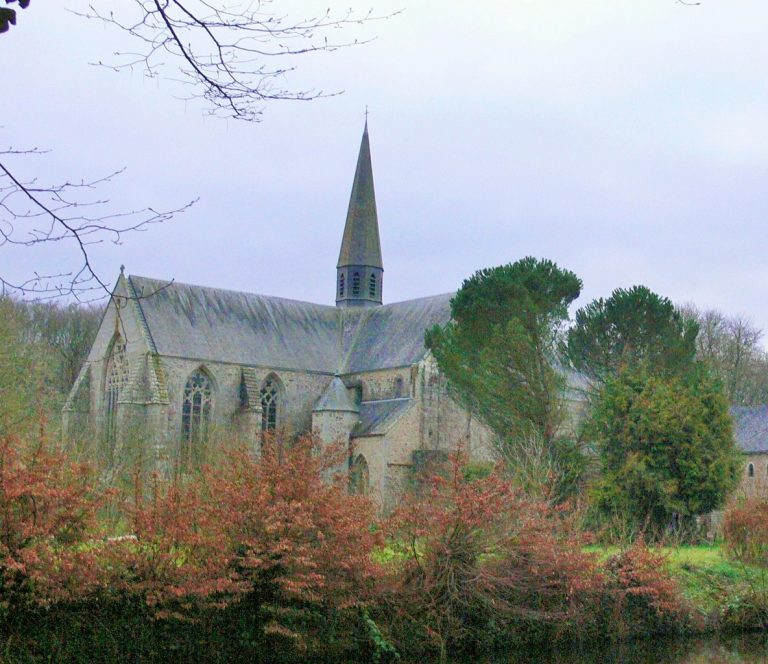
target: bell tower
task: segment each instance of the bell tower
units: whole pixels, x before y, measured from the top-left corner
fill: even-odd
[[[374,187],[368,131],[366,118],[350,199],[337,267],[336,288],[336,306],[377,306],[382,304],[383,270]]]

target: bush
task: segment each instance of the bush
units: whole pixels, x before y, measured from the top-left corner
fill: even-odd
[[[755,495],[740,499],[732,503],[725,512],[723,522],[723,535],[726,552],[731,557],[741,562],[761,566],[768,566],[768,499],[764,496]]]
[[[378,571],[370,556],[378,537],[372,529],[373,507],[367,497],[347,495],[346,478],[332,474],[347,453],[346,448],[322,446],[308,436],[290,444],[277,438],[264,445],[259,458],[244,450],[226,451],[218,466],[166,485],[156,480],[148,493],[139,487],[131,514],[135,539],[123,540],[105,552],[117,572],[110,584],[111,592],[142,599],[162,618],[184,618],[191,610],[238,605],[251,616],[252,628],[266,651],[277,641],[281,650],[310,654],[321,647],[324,652],[353,648],[357,632],[364,629],[360,608],[365,606]]]
[[[42,433],[36,441],[24,441],[11,435],[0,438],[0,575],[0,616],[25,606],[45,606],[86,596],[98,586],[94,555],[87,545],[95,534],[97,503],[91,482],[91,475],[87,466],[71,463],[62,452],[51,449]]]
[[[496,468],[488,477],[474,476],[467,480],[460,454],[450,459],[448,471],[430,477],[425,490],[406,499],[387,522],[387,532],[396,555],[383,596],[391,636],[402,650],[434,650],[444,660],[448,652],[481,650],[490,647],[509,646],[509,640],[538,640],[569,625],[574,626],[599,584],[594,558],[581,550],[585,538],[569,526],[564,512],[527,496]]]
[[[632,638],[647,635],[679,632],[685,630],[690,621],[691,612],[678,587],[667,568],[665,555],[650,548],[639,539],[630,547],[609,558],[604,565],[603,612],[603,624],[599,627],[600,633],[610,635],[614,638]]]

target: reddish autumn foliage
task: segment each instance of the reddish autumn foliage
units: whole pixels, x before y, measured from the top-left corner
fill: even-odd
[[[768,566],[768,499],[763,495],[752,495],[733,502],[726,510],[723,519],[723,537],[728,554],[739,561],[757,565]]]
[[[689,618],[686,603],[675,582],[667,570],[665,555],[647,546],[641,539],[630,547],[611,557],[605,564],[605,579],[604,602],[608,605],[607,617],[614,637],[626,637],[673,631]]]
[[[569,525],[564,512],[529,497],[503,475],[501,467],[485,478],[466,480],[463,471],[463,457],[453,456],[445,471],[429,477],[426,489],[406,500],[389,521],[388,534],[401,559],[394,570],[388,597],[394,618],[391,629],[401,643],[408,640],[433,647],[444,657],[449,649],[475,649],[486,643],[514,638],[514,628],[524,626],[527,634],[577,620],[587,599],[600,585],[594,559],[581,549],[585,538]]]
[[[77,546],[93,536],[97,506],[87,466],[72,463],[60,452],[49,448],[42,433],[39,440],[29,443],[10,435],[0,439],[0,578],[2,602],[0,607],[5,610],[21,604],[46,604],[83,597],[97,586],[92,553]]]
[[[162,613],[178,613],[185,608],[246,602],[266,634],[280,635],[307,649],[349,608],[362,604],[378,571],[371,561],[371,551],[378,538],[371,529],[374,508],[366,497],[347,495],[346,477],[333,477],[333,471],[347,455],[346,450],[321,445],[307,436],[291,444],[278,440],[269,441],[258,458],[244,450],[227,452],[215,468],[207,468],[194,477],[164,488],[156,481],[147,499],[139,491],[132,512],[136,541],[123,541],[113,550],[126,574],[117,582],[127,594],[138,594]]]

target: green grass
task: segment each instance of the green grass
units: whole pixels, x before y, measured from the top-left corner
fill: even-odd
[[[678,584],[683,594],[703,616],[708,616],[720,610],[730,597],[738,595],[745,587],[768,588],[768,569],[748,565],[729,559],[720,543],[711,545],[692,545],[658,548],[665,555],[667,567]],[[601,561],[619,552],[619,547],[593,545],[587,549],[597,555]]]

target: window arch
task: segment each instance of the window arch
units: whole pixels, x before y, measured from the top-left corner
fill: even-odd
[[[359,272],[354,272],[352,279],[352,295],[357,297],[360,293],[360,276]]]
[[[345,287],[345,277],[344,273],[341,273],[339,279],[339,297],[343,298],[344,297]]]
[[[186,382],[183,394],[182,407],[182,434],[180,452],[180,460],[182,467],[186,467],[199,456],[201,445],[206,441],[209,429],[213,404],[213,392],[212,381],[204,368],[199,368],[191,374]]]
[[[369,297],[376,297],[377,288],[377,284],[376,273],[371,273],[369,281]]]
[[[117,431],[117,411],[119,399],[129,380],[129,370],[126,358],[126,344],[119,334],[114,337],[107,359],[104,385],[105,393],[105,426],[104,431],[106,440],[110,453],[115,444]]]
[[[271,374],[265,380],[260,391],[260,397],[262,412],[262,432],[275,431],[278,425],[278,421],[281,397],[281,385],[277,375]]]
[[[749,462],[747,470],[748,471],[748,475],[750,478],[754,477],[754,466],[751,462],[750,464]]]
[[[367,495],[369,491],[370,483],[368,464],[364,456],[360,453],[350,465],[349,486],[349,493],[355,495]]]

